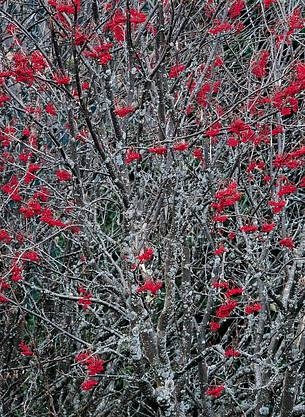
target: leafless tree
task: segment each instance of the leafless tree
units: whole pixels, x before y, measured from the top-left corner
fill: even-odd
[[[304,127],[305,58],[304,53],[305,14],[303,1],[259,0],[212,1],[188,0],[141,1],[129,0],[2,0],[0,6],[0,199],[1,207],[0,254],[0,415],[4,417],[117,417],[121,416],[170,417],[289,417],[305,415],[304,356],[305,349],[304,202]]]

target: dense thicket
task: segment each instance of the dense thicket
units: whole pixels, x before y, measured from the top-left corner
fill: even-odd
[[[116,417],[120,416],[171,417],[288,417],[305,415],[304,357],[305,296],[304,261],[305,236],[304,217],[304,161],[305,21],[304,4],[298,1],[262,0],[209,1],[197,0],[112,0],[53,0],[3,1],[0,5],[0,192],[1,213],[0,236],[0,414],[4,417]]]

